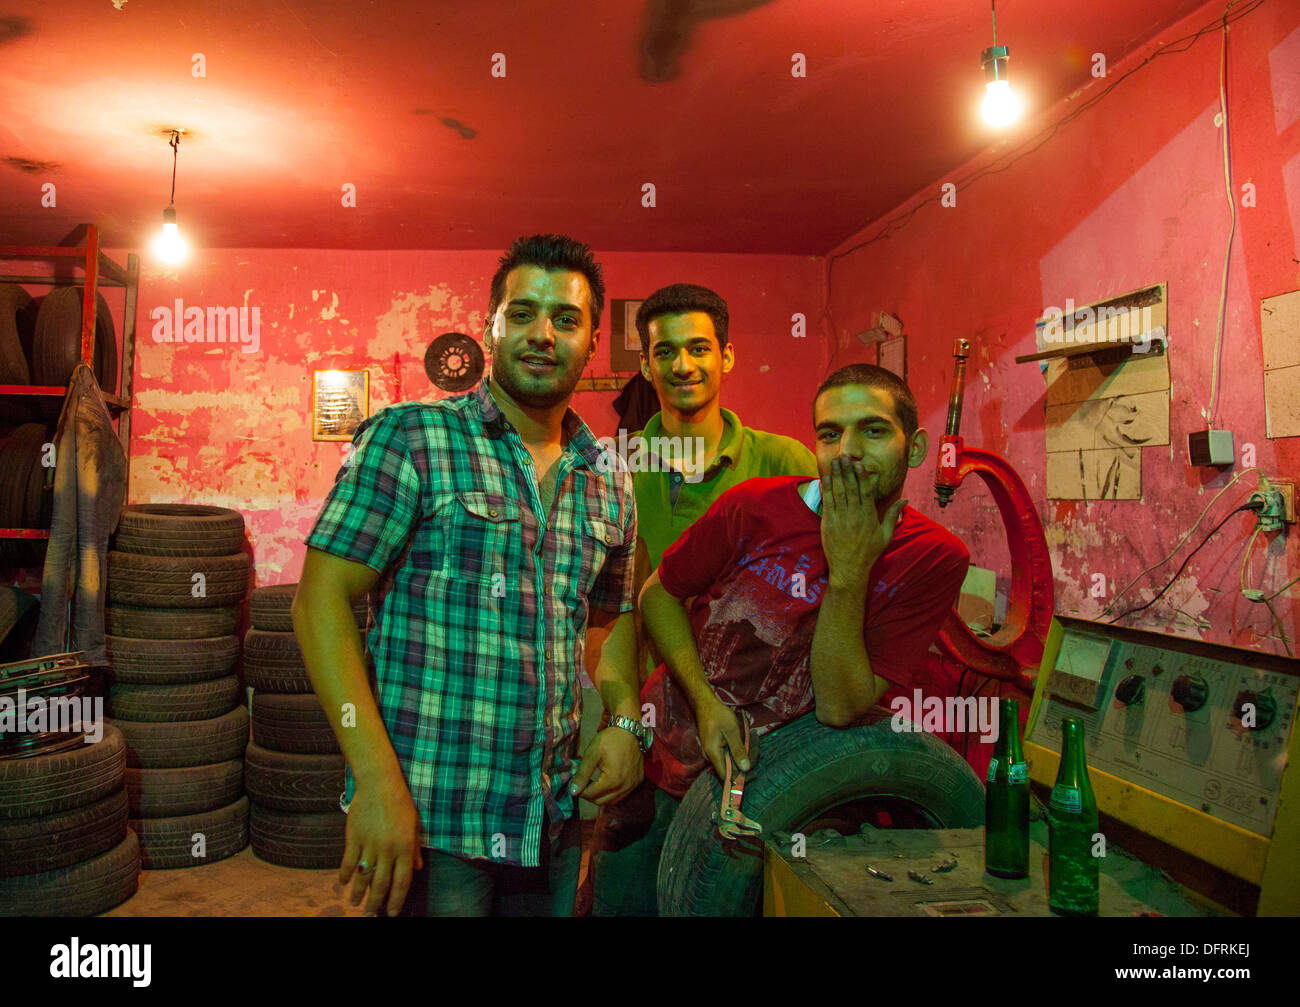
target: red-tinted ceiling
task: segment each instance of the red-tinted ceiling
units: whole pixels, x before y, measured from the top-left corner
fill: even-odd
[[[821,253],[996,139],[975,114],[983,90],[979,55],[993,35],[988,0],[633,0],[472,3],[270,0],[99,0],[11,3],[0,10],[0,243],[56,240],[82,221],[99,223],[107,246],[141,247],[158,228],[171,184],[172,152],[160,130],[183,126],[175,204],[189,241],[209,247],[368,248],[499,248],[519,233],[560,229],[601,249]],[[1088,84],[1093,52],[1113,63],[1201,4],[1196,0],[1001,0],[997,40],[1011,47],[1013,81],[1036,111]],[[794,53],[806,57],[807,77],[791,76]],[[656,206],[642,206],[645,184],[654,184]],[[342,205],[345,185],[355,186],[355,208]],[[493,76],[494,54],[503,54],[505,76]],[[42,206],[50,182],[57,205]]]

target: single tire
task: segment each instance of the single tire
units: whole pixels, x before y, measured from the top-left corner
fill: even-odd
[[[240,640],[236,635],[191,639],[147,639],[105,635],[108,657],[115,682],[124,685],[167,685],[202,682],[232,674],[240,654]],[[128,716],[124,719],[147,719]]]
[[[145,555],[180,557],[223,556],[241,552],[244,545],[244,520],[242,514],[232,509],[201,505],[169,504],[141,504],[124,507],[116,532],[113,548],[119,551]]]
[[[130,819],[131,828],[140,836],[141,861],[144,869],[164,869],[197,867],[232,856],[248,845],[249,802],[245,795],[232,803],[211,811],[169,817]],[[195,855],[196,834],[202,834],[202,855]]]
[[[315,694],[279,694],[259,692],[254,690],[252,702],[252,737],[257,744],[275,751],[308,754],[335,754],[341,752],[332,728]]]
[[[103,737],[97,742],[54,753],[17,759],[0,759],[0,821],[45,816],[90,804],[118,790],[122,785],[127,756],[124,734],[111,724],[103,722]]]
[[[278,632],[250,629],[244,639],[244,673],[247,684],[257,690],[276,693],[308,693],[314,690],[295,635],[291,632]]]
[[[47,464],[46,445],[52,446],[56,443],[57,429],[43,425],[39,443],[33,445],[31,466],[28,475],[23,514],[23,527],[52,529],[53,494],[55,468]]]
[[[114,721],[126,741],[126,765],[133,768],[155,769],[200,766],[242,758],[249,735],[249,714],[242,704],[223,716],[207,720],[166,723]]]
[[[250,625],[254,629],[273,632],[293,632],[291,609],[298,585],[294,583],[254,588],[249,597]],[[368,626],[368,599],[364,595],[352,603],[354,619],[358,627],[364,629]]]
[[[238,605],[248,592],[250,570],[249,556],[243,552],[225,556],[191,557],[147,556],[113,550],[108,553],[108,599],[115,605],[189,609]],[[195,574],[203,574],[204,596],[194,597]]]
[[[32,347],[31,371],[33,384],[67,386],[77,363],[81,358],[81,343],[84,291],[82,286],[67,286],[54,289],[41,300]],[[115,392],[117,388],[117,343],[111,311],[103,295],[97,292],[96,330],[92,367],[99,387],[107,392]]]
[[[0,663],[21,660],[26,654],[39,619],[39,601],[32,593],[13,586],[0,585]]]
[[[137,722],[168,723],[210,720],[228,712],[240,704],[242,688],[237,677],[231,675],[221,678],[178,685],[113,685],[109,691],[109,703],[113,717]]]
[[[313,813],[298,813],[272,808],[253,802],[249,821],[251,844],[256,855],[262,860],[281,866],[310,869],[337,868],[342,860],[345,847],[346,816],[340,811]]]
[[[32,384],[25,348],[30,346],[33,338],[38,307],[32,297],[18,284],[5,283],[0,285],[0,384]]]
[[[47,468],[41,464],[45,444],[52,441],[54,434],[42,423],[26,423],[14,429],[0,445],[0,527],[21,528],[51,528],[53,488],[46,489]],[[21,567],[34,567],[42,564],[47,546],[47,540],[0,539],[0,558]]]
[[[246,785],[249,796],[257,805],[300,813],[332,811],[339,808],[339,800],[344,789],[345,761],[343,755],[315,755],[279,752],[265,748],[252,741],[245,752]]]
[[[240,612],[239,606],[187,609],[136,607],[125,605],[107,605],[105,610],[106,618],[106,632],[112,636],[136,639],[170,640],[192,640],[231,636],[237,634]]]
[[[102,913],[126,901],[137,890],[141,865],[140,846],[136,834],[128,829],[125,837],[119,844],[103,854],[70,866],[40,873],[0,879],[0,916],[30,917],[41,916],[85,917]]]
[[[4,853],[0,860],[0,877],[43,873],[93,858],[119,844],[126,837],[129,800],[125,789],[120,789],[90,804],[50,815],[0,822],[0,848]]]
[[[821,725],[811,713],[763,737],[759,762],[746,779],[743,811],[762,825],[764,836],[800,829],[834,807],[859,799],[888,799],[916,810],[936,828],[971,828],[983,824],[985,791],[977,776],[958,755],[931,735],[894,732],[889,721],[841,730]],[[666,836],[658,874],[658,907],[661,916],[753,916],[761,905],[762,853],[740,849],[717,838],[710,814],[720,805],[721,783],[711,771],[697,779],[681,802]]]
[[[244,763],[237,759],[207,765],[168,769],[125,769],[125,780],[131,818],[153,818],[170,817],[214,810],[236,801],[244,792]]]
[[[0,444],[0,518],[6,522],[4,527],[26,527],[28,488],[33,467],[39,468],[43,444],[47,442],[46,428],[42,423],[24,423],[12,430]]]

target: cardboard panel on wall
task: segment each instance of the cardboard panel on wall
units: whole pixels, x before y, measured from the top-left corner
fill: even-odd
[[[1049,453],[1082,449],[1127,448],[1169,444],[1170,395],[1167,390],[1046,406],[1046,448]]]
[[[1264,377],[1267,437],[1274,438],[1300,436],[1300,366],[1265,370]]]
[[[1170,383],[1168,361],[1164,354],[1129,355],[1123,362],[1103,359],[1099,364],[1093,355],[1070,358],[1059,358],[1049,362],[1046,377],[1048,406],[1082,402],[1088,400],[1161,391],[1168,392]]]
[[[1046,475],[1049,498],[1092,500],[1131,500],[1141,498],[1141,449],[1103,448],[1048,453],[1046,461]]]
[[[1266,432],[1269,438],[1300,436],[1300,290],[1261,300],[1261,329],[1263,349]]]

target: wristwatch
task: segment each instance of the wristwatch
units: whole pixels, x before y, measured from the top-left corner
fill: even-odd
[[[612,715],[609,721],[609,727],[618,727],[631,733],[636,737],[640,749],[643,754],[649,751],[653,741],[653,730],[639,721],[623,715]]]

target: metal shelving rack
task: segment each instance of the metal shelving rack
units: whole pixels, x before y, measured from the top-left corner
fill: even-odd
[[[126,454],[129,478],[130,407],[132,391],[135,329],[139,276],[139,255],[129,253],[125,269],[100,251],[97,225],[87,224],[85,245],[71,246],[0,246],[0,261],[19,259],[52,260],[73,260],[73,265],[83,269],[84,278],[42,275],[0,275],[0,282],[57,286],[84,284],[80,358],[93,368],[97,317],[97,292],[100,287],[121,287],[125,289],[125,305],[123,318],[117,389],[101,389],[110,412],[118,418],[118,434]],[[65,398],[68,388],[55,386],[0,384],[0,396],[29,396]],[[49,539],[47,529],[0,528],[0,538]]]

